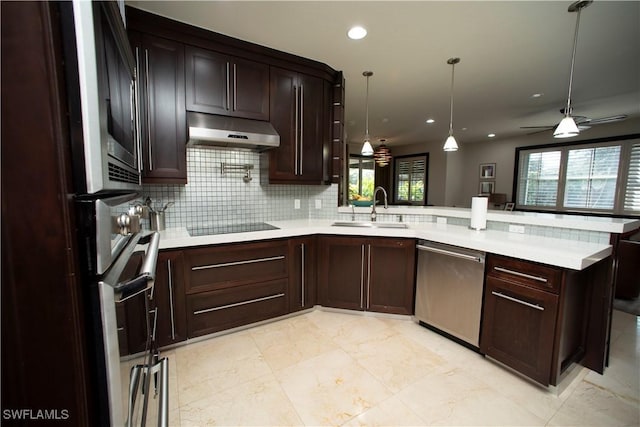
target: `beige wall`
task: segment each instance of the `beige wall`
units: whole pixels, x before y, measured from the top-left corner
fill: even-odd
[[[511,201],[513,197],[512,191],[515,155],[515,148],[553,143],[551,131],[536,134],[507,139],[497,139],[479,143],[465,143],[459,139],[460,148],[457,152],[445,153],[442,149],[443,141],[419,143],[407,145],[390,147],[393,156],[406,155],[429,152],[429,175],[427,195],[429,205],[442,206],[470,207],[472,197],[479,192],[479,165],[485,163],[496,163],[495,193],[507,193],[507,200]],[[583,131],[579,137],[569,140],[578,141],[640,133],[640,117],[617,123],[594,126],[587,131]],[[350,145],[351,150],[359,150],[360,146]]]

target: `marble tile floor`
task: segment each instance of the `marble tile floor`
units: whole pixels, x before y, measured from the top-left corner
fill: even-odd
[[[193,343],[164,352],[170,361],[170,426],[181,426],[409,426],[640,426],[640,318],[620,311],[614,311],[610,365],[603,376],[578,365],[562,385],[552,390],[545,389],[520,377],[497,364],[420,326],[409,318],[363,315],[317,309],[294,317]]]

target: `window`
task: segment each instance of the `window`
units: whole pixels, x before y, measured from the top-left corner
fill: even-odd
[[[404,157],[395,157],[394,162],[395,180],[394,203],[399,204],[426,205],[427,174],[428,166],[428,155],[424,155]]]
[[[640,142],[636,140],[589,142],[558,146],[533,147],[517,150],[518,164],[518,171],[516,187],[517,208],[556,211],[575,211],[640,216]]]
[[[367,198],[372,199],[374,190],[375,178],[374,160],[373,157],[368,157],[351,155],[349,158],[349,200],[353,200],[356,193]]]
[[[533,152],[523,157],[523,163],[521,169],[522,173],[520,177],[519,188],[519,204],[527,206],[555,206],[556,204],[560,169],[560,159],[561,155],[560,151],[549,151],[545,152]]]

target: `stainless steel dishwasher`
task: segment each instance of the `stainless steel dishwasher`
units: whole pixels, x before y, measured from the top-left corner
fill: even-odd
[[[477,350],[479,346],[480,327],[483,292],[485,253],[448,245],[420,240],[417,245],[418,252],[415,315],[422,325],[450,337],[466,346]]]

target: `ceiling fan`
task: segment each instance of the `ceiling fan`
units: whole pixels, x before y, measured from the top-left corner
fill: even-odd
[[[593,119],[585,116],[573,115],[572,116],[579,130],[581,131],[590,129],[592,125],[595,125],[611,123],[622,121],[626,119],[627,115],[621,114],[623,115],[617,115]],[[558,123],[552,125],[538,126],[522,126],[521,129],[541,129],[537,131],[529,133],[529,135],[555,129],[558,125]],[[561,108],[560,113],[564,116],[565,114],[565,108]]]

